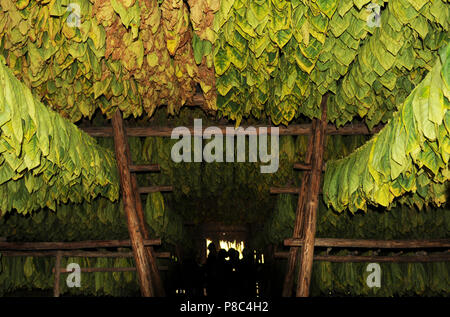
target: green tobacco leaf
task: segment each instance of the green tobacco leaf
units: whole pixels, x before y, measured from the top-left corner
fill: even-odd
[[[395,197],[412,191],[414,203],[421,208],[424,203],[434,203],[439,206],[443,201],[443,195],[436,195],[430,190],[431,186],[439,186],[450,178],[450,174],[441,169],[446,165],[440,153],[447,153],[447,146],[445,140],[448,136],[448,129],[444,126],[447,115],[447,110],[443,105],[447,97],[440,97],[445,86],[441,77],[442,64],[437,60],[432,69],[406,99],[383,129],[368,142],[356,151],[345,158],[334,162],[326,163],[332,168],[326,169],[323,191],[328,205],[339,211],[349,207],[354,212],[355,206],[350,202],[356,202],[358,208],[364,207],[366,202],[389,207]],[[348,179],[351,189],[336,181],[343,177]],[[357,161],[364,167],[349,169],[349,166],[355,166]],[[417,184],[415,175],[420,175],[421,181]],[[435,122],[429,120],[429,114],[435,118]],[[431,85],[433,89],[433,97],[430,98]],[[370,157],[366,164],[365,157]]]
[[[338,0],[317,0],[316,4],[323,13],[331,19],[338,6],[339,2]]]
[[[215,71],[217,75],[221,75],[225,73],[225,72],[229,67],[231,63],[231,60],[230,55],[231,57],[230,49],[227,45],[225,48],[216,48],[214,56],[214,61]]]

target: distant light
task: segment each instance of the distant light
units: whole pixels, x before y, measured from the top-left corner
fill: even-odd
[[[230,241],[220,240],[219,243],[220,248],[226,250],[227,252],[230,248],[234,248],[239,254],[239,259],[243,259],[244,242],[243,241],[237,242],[236,240],[232,241]],[[206,255],[208,258],[209,252],[208,245],[213,241],[209,239],[206,239],[206,243],[207,249]]]

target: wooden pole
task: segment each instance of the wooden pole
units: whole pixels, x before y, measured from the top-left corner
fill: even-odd
[[[59,250],[56,255],[56,258],[54,270],[55,274],[54,279],[54,297],[59,297],[60,295],[60,284],[61,264],[61,253]]]
[[[96,267],[92,268],[80,268],[80,272],[83,273],[106,272],[132,272],[136,271],[136,267],[115,267],[109,268]],[[67,273],[71,273],[74,271],[72,270],[68,270],[65,268],[61,268],[60,271],[61,274]],[[158,269],[165,271],[168,270],[168,266],[162,266]]]
[[[293,233],[293,237],[297,238],[300,237],[303,224],[304,220],[304,208],[305,198],[307,191],[310,175],[310,171],[306,171],[303,176],[299,194],[296,212],[294,228]],[[289,253],[287,267],[284,281],[283,285],[282,296],[284,297],[288,297],[292,295],[292,291],[294,280],[295,265],[297,261],[298,249],[297,247],[291,247]],[[310,136],[309,138],[307,150],[306,155],[306,164],[310,164],[312,156],[314,141],[314,136]],[[312,126],[314,130],[317,129],[317,120],[314,120]]]
[[[314,256],[314,261],[322,261],[343,263],[354,262],[371,262],[396,263],[431,262],[446,262],[450,261],[450,253],[439,253],[441,254],[419,255],[403,256],[399,255],[387,256],[357,256],[349,255],[345,256],[327,255],[321,255]]]
[[[416,248],[450,248],[450,239],[426,240],[380,240],[358,239],[348,239],[326,238],[316,238],[314,246],[319,247],[333,247],[356,248],[378,248],[393,249],[397,248],[401,249]],[[291,239],[286,239],[284,243],[287,246],[302,246],[304,242],[300,239],[293,238]]]
[[[334,125],[330,124],[327,127],[327,135],[371,135],[380,131],[383,125],[379,125],[375,127],[370,131],[365,124],[360,123],[356,124],[351,124],[337,129]],[[172,132],[175,127],[163,126],[159,127],[154,126],[150,127],[129,127],[125,128],[126,136],[143,137],[171,137]],[[312,135],[312,124],[292,124],[287,127],[279,126],[279,135]],[[111,137],[113,132],[111,127],[78,127],[83,131],[94,137]],[[255,128],[255,132],[247,131],[240,132],[236,131],[233,131],[233,135],[245,134],[258,135],[262,133],[267,134],[271,134],[270,126],[266,125],[264,126],[256,125]],[[220,125],[216,125],[221,131],[223,135],[226,135],[226,129],[232,126]],[[185,127],[189,130],[192,136],[194,135],[194,125]],[[268,129],[266,133],[262,132],[258,129],[263,127]],[[247,128],[247,126],[242,126],[243,130]]]
[[[344,263],[347,262],[390,262],[394,263],[425,262],[450,262],[450,253],[446,252],[447,253],[442,253],[423,255],[413,255],[403,256],[399,255],[385,256],[359,256],[349,255],[345,256],[327,255],[314,255],[314,261],[323,261]],[[274,258],[288,258],[290,252],[274,252]]]
[[[308,297],[310,284],[314,252],[314,245],[316,226],[316,222],[319,194],[322,170],[325,140],[325,131],[327,124],[326,113],[327,95],[322,97],[321,107],[322,111],[322,118],[315,132],[314,143],[314,150],[315,150],[312,161],[312,168],[310,176],[310,182],[308,190],[308,201],[305,209],[304,244],[301,250],[300,272],[298,276],[296,296],[299,297]]]
[[[133,191],[135,196],[136,210],[138,218],[141,232],[145,240],[149,238],[149,233],[147,228],[141,199],[136,174],[132,173],[131,176],[131,182]],[[161,297],[165,296],[165,291],[160,275],[157,265],[156,260],[154,253],[153,247],[149,246],[146,249],[148,259],[150,264],[152,279],[156,293],[155,295]],[[126,142],[127,155],[127,161],[130,166],[132,163],[131,153],[128,142]],[[158,169],[159,171],[159,164]]]
[[[136,209],[136,204],[135,195],[133,192],[132,182],[126,152],[127,152],[126,139],[123,124],[122,116],[119,110],[117,110],[112,119],[114,141],[116,158],[120,176],[124,209],[126,214],[129,233],[133,251],[141,293],[145,297],[149,297],[154,296],[154,290],[151,281],[151,268],[144,245],[143,238]]]
[[[131,240],[99,240],[97,241],[91,241],[69,242],[0,242],[0,250],[66,250],[87,249],[94,248],[117,247],[128,247],[132,246]],[[161,239],[149,239],[143,241],[143,245],[161,245]]]
[[[122,252],[100,251],[81,251],[75,250],[77,251],[1,251],[2,256],[9,257],[17,257],[24,256],[41,257],[56,256],[57,252],[60,252],[62,257],[95,257],[118,258],[130,258],[134,257],[133,252]],[[154,255],[158,258],[170,258],[170,252],[158,252]]]

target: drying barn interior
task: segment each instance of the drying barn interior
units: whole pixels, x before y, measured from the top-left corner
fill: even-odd
[[[447,204],[450,150],[450,88],[449,0],[24,0],[16,1],[0,0],[0,296],[213,297],[258,298],[334,296],[357,297],[450,296],[450,210]]]

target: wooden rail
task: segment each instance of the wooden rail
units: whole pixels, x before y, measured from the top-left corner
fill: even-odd
[[[129,168],[130,172],[156,172],[160,171],[160,166],[157,164],[150,164],[146,165],[130,165]]]
[[[83,273],[108,272],[135,272],[137,268],[133,267],[115,267],[109,268],[96,267],[92,268],[80,268],[80,272]],[[75,271],[73,270],[66,270],[68,269],[62,267],[61,269],[60,267],[60,274],[63,273],[72,273]],[[159,266],[158,269],[161,270],[167,271],[168,270],[168,266]],[[54,273],[56,269],[52,268],[52,273]]]
[[[143,186],[145,187],[140,187],[139,186],[138,191],[140,194],[144,194],[158,192],[171,192],[173,191],[173,187],[171,186]]]
[[[133,252],[122,252],[100,251],[81,251],[75,250],[73,251],[59,251],[61,256],[70,257],[96,257],[119,258],[129,258],[133,257]],[[58,251],[0,251],[1,255],[7,257],[24,256],[41,257],[52,256],[56,256]],[[170,258],[170,252],[156,252],[155,255],[158,258]]]
[[[94,248],[117,247],[131,247],[131,243],[130,240],[98,240],[96,241],[65,242],[0,242],[0,250],[64,250],[87,249]],[[145,246],[150,246],[161,245],[161,239],[148,239],[143,241]]]
[[[310,171],[312,167],[311,164],[299,163],[294,163],[293,166],[294,169],[302,170],[306,171]],[[326,167],[326,163],[324,163],[322,169],[322,171],[325,171]]]
[[[314,255],[314,261],[323,261],[343,263],[358,262],[379,262],[402,263],[425,262],[446,262],[450,261],[450,253],[445,252],[443,253],[432,254],[426,255],[410,255],[404,256],[400,255],[384,256],[375,256],[377,255],[369,256],[345,255],[341,256],[333,255]],[[289,256],[289,252],[275,252],[274,255],[275,258],[280,258],[287,259]]]
[[[270,187],[270,194],[299,194],[301,191],[301,187]],[[322,188],[319,189],[319,194],[322,194]]]
[[[298,194],[300,193],[301,189],[300,187],[270,187],[270,194]]]
[[[329,124],[326,129],[326,135],[369,135],[374,134],[380,131],[383,125],[376,126],[370,132],[366,125],[361,123],[359,124],[348,125],[337,129],[334,125]],[[140,137],[171,137],[174,127],[163,126],[159,127],[152,126],[150,127],[126,127],[125,132],[127,136]],[[312,128],[311,124],[292,124],[287,127],[282,126],[278,127],[280,136],[287,135],[308,135],[312,134]],[[94,137],[112,137],[112,127],[82,127],[81,125],[80,129]],[[233,130],[232,135],[250,135],[271,134],[270,126],[263,126],[259,125],[254,127],[256,131],[243,131],[241,132]],[[223,135],[227,134],[227,128],[232,128],[232,126],[216,125]],[[192,136],[198,135],[198,131],[194,131],[194,126],[186,126]],[[267,132],[260,131],[260,128],[267,128]],[[248,128],[248,126],[241,126],[244,130]]]
[[[401,249],[416,248],[450,248],[450,239],[428,240],[375,240],[353,239],[320,238],[316,238],[315,241],[314,246],[319,247],[333,247],[356,248],[376,248],[393,249],[397,248]],[[283,241],[286,246],[296,246],[298,247],[303,246],[303,240],[291,238]]]

